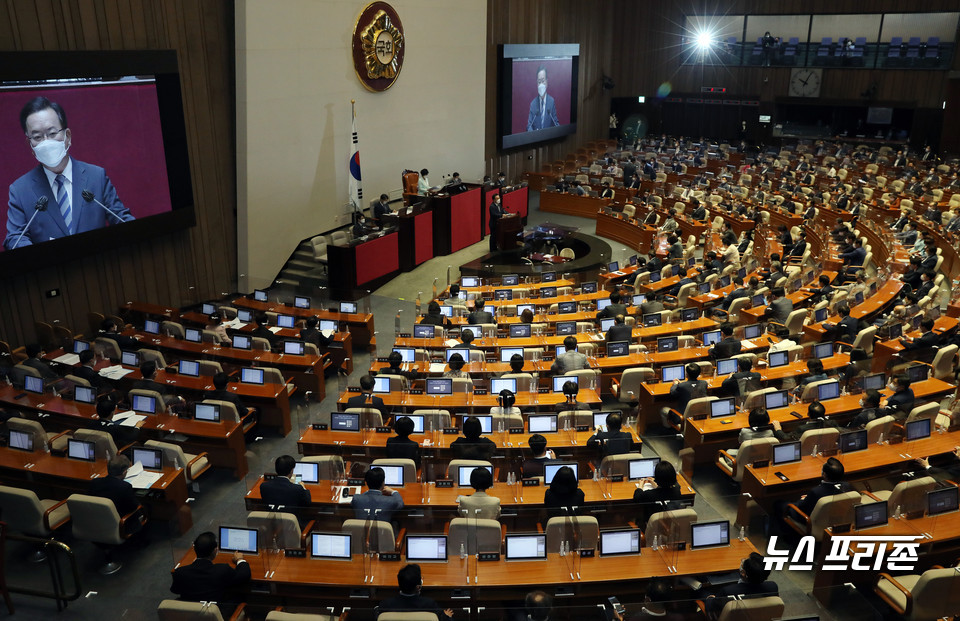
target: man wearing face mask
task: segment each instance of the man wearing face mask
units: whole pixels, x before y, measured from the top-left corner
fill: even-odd
[[[554,98],[546,93],[547,87],[547,69],[542,65],[538,68],[537,75],[537,89],[538,95],[531,101],[526,129],[529,131],[539,130],[559,125]]]
[[[505,211],[502,205],[500,195],[498,194],[494,196],[489,208],[489,248],[491,252],[497,250],[497,243],[496,236],[500,221],[505,216]]]
[[[73,159],[67,153],[72,143],[72,137],[65,112],[60,105],[43,97],[35,97],[23,107],[20,114],[20,123],[29,144],[40,165],[10,184],[7,220],[7,233],[3,246],[9,250],[133,220],[133,216],[120,200],[115,189],[103,168]],[[85,191],[93,196],[91,201],[83,197]]]

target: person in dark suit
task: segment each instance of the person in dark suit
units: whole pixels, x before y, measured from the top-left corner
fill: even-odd
[[[157,366],[155,362],[149,360],[141,363],[139,369],[141,373],[142,379],[134,381],[131,385],[131,390],[145,390],[154,391],[160,394],[166,404],[169,405],[180,401],[180,398],[173,394],[171,390],[167,385],[159,383],[154,379],[157,372]]]
[[[836,307],[836,312],[841,316],[841,320],[835,325],[831,324],[825,322],[823,325],[828,328],[832,328],[836,339],[848,343],[852,343],[859,331],[859,325],[858,320],[850,315],[851,310],[848,302],[845,300],[838,303]]]
[[[120,349],[126,351],[137,351],[143,347],[139,340],[133,337],[121,334],[117,323],[111,319],[105,319],[101,324],[100,332],[99,336],[111,339],[115,341]]]
[[[385,421],[388,416],[388,409],[381,398],[372,394],[375,381],[371,375],[367,374],[360,378],[359,382],[361,390],[361,394],[349,398],[347,404],[347,408],[373,408],[378,410]]]
[[[694,198],[691,202],[693,209],[690,216],[692,220],[698,221],[703,221],[706,217],[706,210],[704,206],[698,200]]]
[[[921,262],[921,269],[933,271],[935,268],[938,260],[937,249],[935,245],[929,245],[925,247],[925,255]]]
[[[482,299],[477,298],[472,301],[472,310],[467,317],[467,323],[472,325],[481,324],[493,324],[495,321],[493,314],[488,311],[484,310],[484,303]]]
[[[250,334],[251,337],[257,337],[266,339],[269,343],[272,350],[277,345],[278,337],[267,327],[268,319],[265,314],[258,314],[255,318],[256,327]]]
[[[472,329],[462,329],[460,335],[460,340],[462,341],[453,347],[455,350],[456,348],[469,350],[478,349],[478,347],[472,344],[475,336]]]
[[[847,425],[848,428],[864,428],[867,423],[884,415],[879,408],[882,396],[877,390],[867,390],[864,394],[859,403],[861,410]]]
[[[386,194],[381,194],[378,200],[373,207],[373,215],[375,220],[382,226],[383,226],[382,218],[384,215],[394,213],[389,205],[389,196]]]
[[[846,266],[859,267],[863,265],[863,262],[866,256],[866,251],[862,246],[862,240],[858,238],[854,240],[852,249],[846,252],[841,253],[840,256]]]
[[[141,529],[147,520],[136,494],[131,484],[124,479],[128,470],[131,466],[130,460],[124,455],[116,455],[108,461],[107,477],[99,477],[92,480],[88,489],[89,495],[105,498],[111,500],[121,518],[135,514],[133,518],[127,520],[125,526],[126,534],[133,534]]]
[[[394,513],[404,507],[403,499],[397,491],[385,485],[385,474],[383,469],[379,467],[370,467],[364,477],[368,489],[365,493],[354,495],[351,500],[351,505],[356,519],[371,519],[390,523]]]
[[[450,326],[451,324],[450,320],[442,314],[440,305],[436,300],[429,302],[426,315],[421,319],[419,323],[424,324],[442,326]]]
[[[706,396],[707,390],[707,382],[698,379],[701,372],[701,367],[694,363],[690,363],[685,366],[685,381],[674,380],[669,392],[676,405],[675,409],[682,415],[686,409],[688,402],[692,399]],[[665,427],[670,426],[670,423],[677,424],[681,423],[681,418],[664,407],[662,414],[662,422]]]
[[[724,395],[731,396],[745,396],[744,390],[750,390],[759,385],[761,378],[760,373],[752,371],[752,360],[748,357],[743,357],[738,359],[737,364],[738,370],[722,381],[721,391]],[[742,384],[745,389],[740,389]]]
[[[251,576],[249,564],[243,559],[243,554],[237,551],[233,553],[232,564],[214,563],[218,550],[218,542],[213,532],[202,532],[193,543],[196,559],[191,565],[183,565],[174,570],[170,589],[181,601],[206,602],[218,602],[222,613],[227,619],[230,615],[230,609],[222,605],[228,602],[235,604],[243,599],[241,591],[250,582]]]
[[[558,118],[554,98],[546,92],[548,83],[547,70],[542,64],[537,70],[537,96],[530,102],[526,131],[534,131],[560,125]]]
[[[633,498],[634,502],[639,504],[640,514],[638,518],[638,524],[645,530],[650,516],[661,511],[680,509],[681,489],[677,480],[677,474],[674,467],[669,461],[661,460],[655,466],[653,479],[645,479],[639,482],[640,487],[634,492]]]
[[[482,424],[478,418],[470,416],[463,423],[462,430],[463,436],[456,439],[449,445],[455,459],[461,459],[490,460],[496,451],[497,447],[495,443],[488,438],[482,437]]]
[[[631,155],[628,159],[627,163],[623,165],[623,179],[626,181],[632,180],[637,171],[637,165],[636,167],[635,157]]]
[[[547,509],[550,517],[575,514],[579,507],[583,506],[585,497],[583,490],[578,487],[578,481],[573,469],[568,466],[562,466],[555,474],[544,494],[544,505]]]
[[[533,434],[528,440],[531,456],[524,461],[521,466],[521,473],[524,478],[544,476],[544,465],[548,460],[556,458],[554,453],[547,448],[547,441],[546,437],[540,434]]]
[[[720,359],[728,358],[740,353],[742,348],[740,340],[734,337],[734,327],[732,323],[726,322],[720,325],[722,339],[709,349],[709,356],[715,360]]]
[[[927,317],[920,321],[921,336],[916,338],[905,337],[901,337],[901,340],[904,344],[904,349],[907,351],[916,352],[939,346],[942,338],[933,331],[935,320],[931,318]]]
[[[785,325],[788,316],[793,310],[793,304],[790,298],[786,297],[783,287],[776,287],[770,291],[772,300],[765,310],[765,316],[768,320]]]
[[[289,455],[282,455],[275,459],[275,467],[276,477],[262,482],[260,486],[261,497],[266,504],[270,505],[272,510],[299,513],[295,510],[310,507],[311,499],[309,491],[301,484],[293,481],[296,459]],[[298,515],[303,523],[303,518]]]
[[[310,316],[305,321],[305,328],[301,329],[300,334],[300,339],[306,342],[314,344],[319,348],[326,348],[333,339],[324,336],[318,328],[319,322],[319,317],[315,316]]]
[[[225,401],[231,403],[236,407],[238,415],[242,417],[248,413],[248,409],[241,398],[235,392],[231,392],[228,388],[230,382],[230,378],[224,371],[213,375],[213,380],[214,390],[205,392],[203,399],[207,399]]]
[[[41,359],[44,353],[43,348],[39,344],[31,343],[26,348],[27,359],[20,364],[34,369],[38,372],[45,382],[55,381],[60,379],[58,374],[51,368],[49,364]]]
[[[770,570],[765,568],[764,557],[756,552],[752,552],[747,558],[742,561],[740,568],[740,579],[736,583],[723,586],[714,594],[707,597],[706,604],[708,614],[714,617],[719,616],[726,604],[739,598],[774,596],[778,594],[778,586],[775,582],[768,580]]]
[[[388,458],[401,459],[412,459],[419,470],[421,462],[420,445],[415,441],[408,438],[414,431],[415,425],[412,419],[406,416],[401,416],[394,421],[394,430],[396,434],[387,439],[386,444],[386,454]]]
[[[506,214],[501,201],[499,194],[494,196],[489,208],[489,250],[492,252],[497,250],[497,231],[501,220]]]
[[[774,428],[774,435],[779,441],[783,442],[799,440],[803,433],[810,430],[815,430],[827,428],[837,428],[836,422],[831,420],[826,417],[826,410],[822,403],[818,401],[814,401],[808,405],[807,415],[808,420],[802,423],[792,432],[784,432],[782,426],[778,420],[773,420],[772,424]]]
[[[113,397],[108,395],[99,399],[96,406],[100,429],[109,433],[113,439],[114,443],[118,450],[122,450],[139,439],[139,429],[135,427],[123,426],[112,420],[116,409],[116,402]]]
[[[822,468],[822,480],[796,503],[796,507],[805,515],[809,516],[820,499],[837,494],[846,492],[852,489],[849,483],[843,481],[845,472],[843,464],[837,458],[831,457],[826,462]],[[795,511],[791,508],[787,508],[787,514],[799,518]]]
[[[403,357],[398,351],[392,351],[387,357],[388,366],[381,369],[377,374],[384,374],[395,375],[407,378],[409,380],[417,379],[418,373],[412,370],[407,371],[402,368],[403,362]]]
[[[439,620],[445,617],[452,618],[454,610],[450,609],[441,610],[438,604],[432,599],[421,595],[422,581],[422,575],[419,565],[409,564],[399,570],[397,576],[400,593],[396,596],[383,600],[376,609],[378,615],[383,612],[409,612],[418,611],[434,613]]]
[[[101,376],[94,368],[95,362],[95,354],[92,348],[83,351],[79,354],[80,366],[72,369],[70,374],[88,381],[92,387],[101,393],[108,385],[106,379]]]
[[[632,341],[632,328],[625,324],[625,318],[623,314],[618,314],[615,318],[615,324],[608,329],[605,335],[605,339],[606,343],[621,341]]]
[[[59,104],[44,97],[36,97],[25,104],[20,113],[20,125],[26,135],[34,155],[40,164],[10,184],[7,217],[7,231],[3,246],[9,250],[134,220],[133,216],[120,200],[112,183],[102,167],[79,161],[67,155],[72,143],[71,130],[68,126],[65,112]],[[38,206],[45,198],[46,208]],[[85,193],[93,197],[89,200],[84,197]]]
[[[598,312],[597,319],[609,318],[613,318],[619,315],[626,315],[627,311],[627,305],[623,304],[621,294],[617,291],[612,291],[609,296],[610,304]]]
[[[607,415],[605,420],[606,430],[602,430],[598,427],[586,443],[588,447],[598,448],[602,456],[625,454],[630,452],[633,442],[633,436],[628,432],[622,431],[622,417],[620,413],[615,412]]]
[[[910,258],[908,267],[902,277],[903,282],[911,288],[911,290],[915,291],[919,289],[922,283],[922,271],[921,264],[922,260],[919,256],[913,255]]]
[[[919,300],[926,296],[933,289],[934,285],[935,273],[931,270],[925,270],[921,268],[920,274],[921,278],[920,286],[918,288],[915,292]]]

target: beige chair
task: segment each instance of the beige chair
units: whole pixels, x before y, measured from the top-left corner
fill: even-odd
[[[578,411],[566,410],[558,413],[558,421],[557,425],[559,430],[568,429],[574,429],[577,425],[581,426],[586,425],[593,429],[593,412],[584,410]]]
[[[184,470],[187,482],[191,483],[195,482],[198,477],[211,468],[212,465],[206,452],[195,454],[186,453],[181,446],[173,443],[152,440],[148,440],[144,446],[158,448],[163,451],[165,461],[173,467],[180,468]]]
[[[906,422],[910,422],[922,419],[931,419],[932,422],[939,413],[939,402],[931,402],[913,407],[910,411],[906,419]]]
[[[588,516],[576,516],[572,517],[553,517],[548,520],[545,528],[546,538],[546,548],[548,553],[559,553],[561,542],[568,541],[572,543],[571,549],[596,549],[599,538],[599,525],[596,517]]]
[[[823,429],[815,429],[809,430],[803,433],[800,438],[801,446],[801,455],[811,455],[815,447],[818,454],[826,451],[830,451],[836,448],[839,437],[839,430],[832,428],[825,428]]]
[[[371,467],[392,466],[402,466],[403,470],[403,479],[404,483],[414,483],[418,480],[416,463],[412,459],[400,458],[381,458],[372,460]]]
[[[571,259],[576,258],[575,253],[571,248],[564,248],[560,250],[560,256],[564,258]]]
[[[849,491],[820,498],[809,516],[800,511],[793,502],[789,506],[795,513],[787,512],[784,517],[784,521],[800,535],[811,535],[818,541],[822,541],[827,528],[842,524],[852,524],[854,517],[854,506],[861,503],[861,494],[856,491]]]
[[[515,379],[517,386],[517,392],[529,392],[533,381],[533,375],[529,373],[509,373],[501,376],[501,379]]]
[[[384,612],[377,617],[377,621],[438,621],[437,614],[430,612]]]
[[[801,401],[806,402],[811,402],[817,399],[818,387],[821,385],[837,381],[836,378],[831,378],[824,380],[820,380],[808,383],[803,389],[801,396]]]
[[[60,432],[46,432],[40,422],[23,418],[10,418],[7,422],[8,429],[28,433],[33,436],[33,442],[34,450],[47,449],[58,452],[66,451],[67,446],[67,442],[70,436],[70,431]]]
[[[408,388],[408,379],[400,375],[384,373],[378,373],[376,377],[388,378],[389,382],[389,390],[392,392],[400,393]]]
[[[624,453],[626,454],[610,455],[604,456],[601,461],[599,467],[600,476],[607,478],[614,475],[623,475],[625,480],[629,474],[629,461],[642,458],[640,453]]]
[[[929,569],[920,575],[912,574],[893,577],[886,573],[881,573],[875,588],[876,594],[898,614],[908,621],[924,621],[953,616],[960,608],[960,588],[958,588],[957,569],[948,567]]]
[[[452,378],[452,392],[456,394],[465,393],[472,394],[474,387],[472,379],[468,377],[464,378]],[[472,356],[473,352],[471,352],[471,360]]]
[[[130,401],[132,409],[136,409],[133,406],[135,396],[151,398],[154,400],[154,414],[164,414],[168,410],[163,396],[157,391],[141,389],[133,389],[128,392],[128,400]],[[148,413],[145,409],[136,410],[136,411],[143,414]]]
[[[244,433],[250,431],[256,423],[256,421],[252,414],[248,412],[239,412],[233,402],[211,399],[204,399],[201,403],[219,406],[220,418],[221,422],[242,423]]]
[[[75,539],[90,541],[105,549],[106,564],[100,569],[100,573],[107,575],[115,573],[122,567],[121,563],[112,560],[112,549],[122,544],[130,537],[132,532],[127,525],[128,520],[136,520],[139,512],[120,517],[112,500],[105,498],[79,494],[71,494],[66,501],[72,522],[72,534]]]
[[[347,408],[344,413],[354,413],[360,415],[360,426],[364,429],[373,429],[384,425],[382,414],[378,409],[363,407],[356,408]]]
[[[654,369],[650,367],[637,367],[624,370],[619,380],[614,380],[612,386],[613,395],[623,402],[630,403],[639,401],[640,391],[642,383],[654,377],[655,373]]]
[[[494,519],[479,519],[471,518],[455,518],[450,521],[448,535],[448,550],[450,554],[459,554],[462,544],[467,554],[473,555],[480,553],[497,553],[501,552],[502,530],[500,522]]]
[[[392,525],[388,522],[378,520],[348,519],[342,523],[341,531],[351,535],[351,554],[362,554],[366,552],[395,552],[400,549],[403,533],[402,529],[399,537],[395,536]]]
[[[98,459],[108,460],[116,456],[120,451],[116,445],[111,435],[105,431],[94,429],[78,429],[73,432],[73,439],[90,442],[94,443],[95,457]],[[126,447],[120,447],[121,449]]]
[[[743,405],[743,409],[747,411],[757,407],[764,407],[765,403],[765,395],[777,391],[777,387],[770,387],[751,391],[746,394]]]
[[[167,364],[162,353],[156,350],[146,349],[140,349],[139,352],[141,358],[141,362],[146,362],[151,361],[155,363],[157,369],[161,369],[166,368]]]
[[[157,611],[159,621],[224,621],[218,606],[214,603],[194,602],[175,600],[163,600],[158,607]],[[229,621],[239,621],[246,618],[244,614],[244,605],[240,605]]]
[[[492,463],[485,460],[454,459],[449,462],[447,469],[446,476],[451,477],[453,473],[457,473],[459,467],[464,466],[485,467],[492,468]]]
[[[90,387],[91,385],[89,381],[71,374],[64,375],[64,379],[76,385]]]
[[[737,483],[741,482],[746,465],[761,460],[767,460],[771,458],[772,446],[778,443],[777,438],[760,438],[745,441],[741,444],[735,456],[730,455],[727,451],[719,451],[716,463],[720,469]]]
[[[250,511],[247,517],[247,527],[258,529],[260,546],[264,548],[272,548],[275,540],[277,548],[284,549],[304,549],[306,538],[312,528],[313,522],[309,522],[301,532],[297,516],[292,513],[277,511]]]
[[[35,491],[0,485],[0,511],[7,526],[11,531],[22,533],[26,535],[45,539],[53,538],[54,532],[70,520],[70,514],[65,500],[39,499]],[[38,548],[31,558],[35,562],[46,560],[46,554]]]
[[[94,348],[100,352],[104,356],[111,359],[113,361],[118,361],[121,359],[122,353],[116,340],[112,338],[102,336],[98,336],[94,341]]]
[[[683,427],[687,419],[692,418],[706,417],[709,413],[711,402],[719,399],[715,396],[704,396],[690,399],[687,404],[683,413],[673,408],[668,409],[669,413],[681,417],[682,420],[675,425],[672,420],[663,416],[660,417],[666,420],[665,426],[668,424],[672,427],[679,433],[683,433]]]
[[[698,518],[696,511],[692,508],[686,508],[667,511],[660,511],[652,514],[649,519],[644,534],[645,545],[652,545],[655,535],[659,543],[674,543],[682,541],[689,541],[691,526]]]
[[[211,377],[223,371],[221,364],[216,361],[201,360],[199,363],[199,372],[201,376]]]
[[[322,455],[318,456],[308,456],[302,457],[300,461],[318,464],[318,476],[319,480],[328,480],[335,481],[343,478],[346,471],[344,462],[342,457],[338,455]]]
[[[778,596],[748,598],[729,601],[722,610],[719,617],[719,621],[764,621],[781,617],[785,609],[784,601]]]
[[[306,613],[291,613],[278,610],[274,610],[269,612],[265,618],[265,621],[338,621],[340,617],[333,615]]]
[[[564,377],[576,377],[578,378],[577,382],[581,390],[592,390],[596,388],[600,373],[600,369],[578,369],[580,370],[569,371],[564,374]],[[583,345],[582,343],[579,350],[583,351]]]
[[[452,426],[452,419],[449,410],[441,409],[421,409],[413,411],[412,415],[420,415],[424,417],[424,429],[431,429],[438,430]]]
[[[877,490],[868,492],[864,494],[875,501],[886,501],[888,505],[888,514],[891,516],[895,515],[898,508],[901,514],[915,514],[924,512],[926,505],[926,494],[938,485],[934,477],[926,476],[919,478],[901,481],[891,490]]]
[[[947,379],[953,377],[953,367],[954,359],[959,349],[957,345],[948,345],[939,349],[931,363],[932,371],[932,377],[936,379]]]

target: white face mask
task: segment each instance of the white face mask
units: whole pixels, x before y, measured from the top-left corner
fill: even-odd
[[[66,155],[67,151],[65,141],[61,141],[53,139],[48,139],[33,147],[32,147],[36,158],[40,163],[49,168],[54,168],[59,165]]]
[[[538,94],[541,98],[545,95],[546,91],[546,85],[541,83],[542,84],[538,84],[537,91],[538,89]]]

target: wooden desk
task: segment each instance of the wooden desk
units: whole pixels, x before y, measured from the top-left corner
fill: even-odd
[[[594,219],[599,208],[609,204],[611,199],[605,199],[543,191],[540,195],[540,203],[539,210],[545,212],[560,213]]]
[[[890,363],[893,356],[906,349],[901,339],[893,339],[885,341],[877,341],[874,346],[874,353],[872,366],[872,370],[877,372],[884,371]],[[957,329],[960,324],[960,319],[948,316],[941,316],[936,319],[933,330],[937,334],[943,335],[946,333]],[[919,330],[914,330],[906,335],[915,338],[919,337],[923,333]]]
[[[354,344],[361,348],[366,347],[371,348],[375,347],[374,332],[375,332],[374,317],[372,313],[358,313],[354,314],[335,312],[317,308],[302,309],[278,302],[261,302],[248,297],[241,297],[233,299],[231,303],[234,307],[248,308],[260,312],[272,312],[291,315],[301,318],[316,316],[322,320],[335,320],[346,324],[353,337]]]
[[[596,235],[619,242],[633,249],[642,254],[649,254],[652,246],[652,240],[656,234],[657,229],[653,226],[644,225],[635,219],[631,219],[620,213],[612,213],[605,209],[600,209],[596,215]]]
[[[862,303],[851,308],[850,316],[856,319],[863,319],[872,317],[881,312],[896,298],[903,286],[902,280],[891,279],[879,288],[875,294],[865,299]],[[828,329],[822,324],[829,323],[836,325],[840,320],[840,316],[832,316],[823,322],[804,325],[804,340],[820,342],[824,339]]]
[[[462,393],[440,396],[399,393],[387,393],[382,395],[384,403],[388,407],[405,411],[419,409],[445,409],[457,412],[487,410],[498,405],[498,395],[476,395],[472,393]],[[516,396],[515,407],[523,408],[534,407],[552,410],[555,405],[565,400],[563,393],[554,393],[534,394],[520,391]],[[602,402],[596,390],[580,389],[576,400],[584,403],[593,404]],[[337,402],[339,409],[344,410],[349,397],[359,394],[348,392],[341,394]]]
[[[356,292],[375,289],[390,280],[400,271],[399,258],[399,234],[396,229],[371,234],[366,238],[343,244],[332,244],[328,246],[328,258],[330,266],[336,266],[329,273],[330,286],[336,295],[349,298],[356,296]]]

